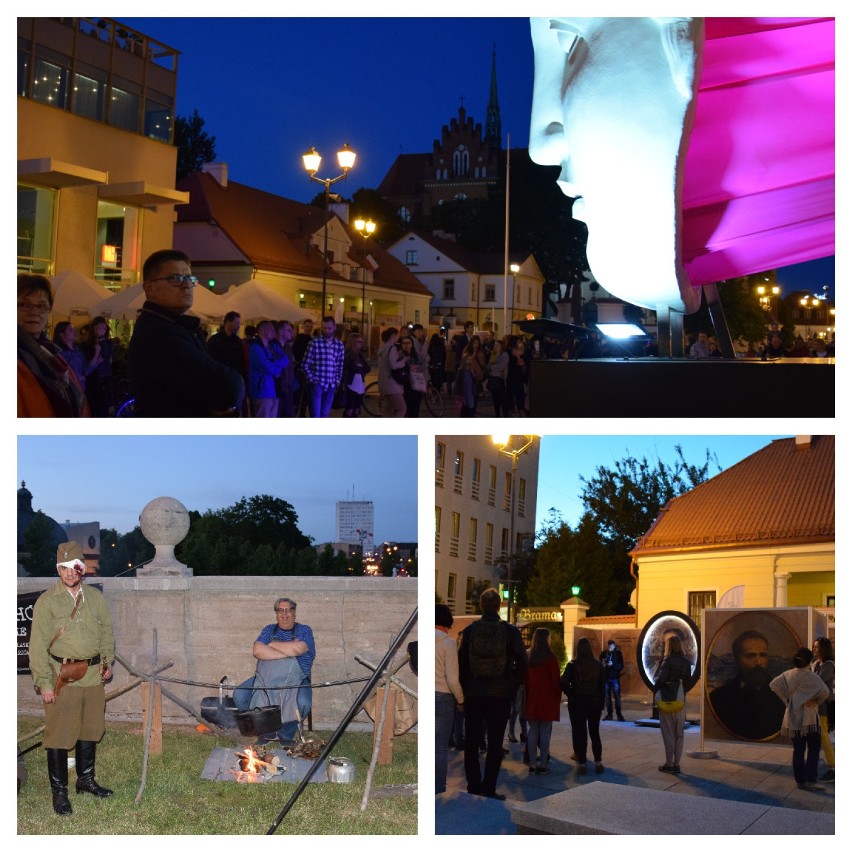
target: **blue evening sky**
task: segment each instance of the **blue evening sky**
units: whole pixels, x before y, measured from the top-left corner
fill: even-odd
[[[320,542],[334,539],[336,501],[351,499],[374,501],[376,540],[417,541],[417,438],[413,436],[148,436],[77,436],[18,436],[18,486],[23,479],[33,495],[33,507],[61,522],[99,521],[102,528],[114,528],[124,534],[137,525],[140,512],[149,501],[162,495],[176,498],[189,510],[205,511],[234,505],[241,498],[265,494],[285,500],[295,507],[301,531]]]
[[[653,463],[658,457],[671,468],[676,458],[676,446],[681,445],[688,463],[701,466],[704,462],[706,449],[714,454],[721,468],[726,469],[769,444],[775,438],[791,436],[737,435],[706,436],[696,435],[603,435],[599,436],[544,436],[541,440],[541,452],[536,511],[536,531],[540,528],[553,506],[560,511],[565,521],[574,527],[580,519],[583,509],[581,498],[582,485],[580,476],[590,479],[594,477],[598,467],[614,468],[616,462],[631,456],[640,460],[643,456]],[[711,459],[710,476],[719,472],[715,462]]]

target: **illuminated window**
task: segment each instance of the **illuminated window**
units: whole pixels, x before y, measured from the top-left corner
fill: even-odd
[[[135,283],[137,276],[137,240],[139,213],[137,208],[100,201],[98,205],[98,213],[96,237],[96,256],[94,274],[94,279],[105,282],[124,282]]]
[[[716,604],[716,591],[702,591],[698,592],[688,592],[688,614],[691,620],[697,624],[701,624],[701,619],[702,611],[707,608],[715,608]]]

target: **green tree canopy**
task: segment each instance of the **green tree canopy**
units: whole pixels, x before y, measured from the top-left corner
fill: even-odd
[[[175,121],[174,143],[178,150],[176,176],[178,181],[188,175],[201,170],[204,164],[212,161],[216,158],[215,143],[215,136],[211,136],[204,131],[205,122],[196,109],[190,119],[178,116]]]
[[[54,537],[55,523],[51,518],[38,509],[24,532],[24,545],[28,556],[22,557],[22,564],[30,576],[45,577],[56,576],[56,563],[57,543]]]

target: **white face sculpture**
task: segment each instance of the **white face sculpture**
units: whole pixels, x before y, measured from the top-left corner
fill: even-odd
[[[588,225],[587,259],[596,278],[609,292],[633,304],[656,310],[669,308],[689,313],[700,306],[700,290],[691,288],[680,261],[680,200],[685,154],[693,116],[703,37],[703,19],[686,18],[533,18],[530,23],[535,56],[535,76],[529,148],[533,162],[562,167],[558,183],[565,194],[574,198],[573,216]]]

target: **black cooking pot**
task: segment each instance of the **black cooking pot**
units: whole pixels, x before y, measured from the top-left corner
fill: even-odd
[[[240,733],[244,736],[258,736],[278,731],[282,725],[280,705],[271,705],[235,712],[235,719]]]

